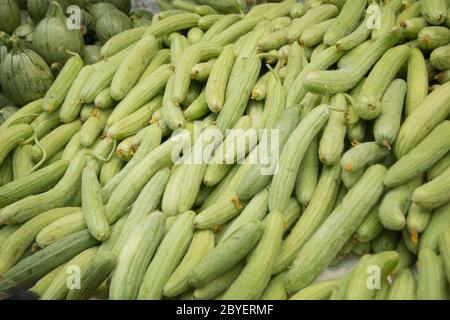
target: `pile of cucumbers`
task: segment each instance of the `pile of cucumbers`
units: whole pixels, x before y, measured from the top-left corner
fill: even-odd
[[[139,25],[114,35],[101,46],[101,61],[91,64],[73,51],[44,96],[10,112],[2,112],[0,131],[0,299],[22,290],[29,290],[40,299],[157,299],[372,300],[444,300],[450,298],[450,2],[446,0],[311,0],[301,4],[293,0],[255,5],[245,14],[238,1],[173,1],[158,1],[163,11],[154,15],[148,24]],[[358,256],[358,262],[339,279],[320,277],[325,270],[350,256]],[[243,155],[233,152],[243,139]],[[194,162],[199,152],[206,157]],[[233,131],[244,133],[236,140]],[[220,139],[210,140],[220,132]]]

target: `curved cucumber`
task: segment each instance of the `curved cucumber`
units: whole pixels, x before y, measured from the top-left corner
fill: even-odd
[[[294,291],[304,288],[326,268],[333,260],[336,253],[344,246],[378,200],[383,192],[384,187],[383,182],[386,170],[382,165],[374,165],[368,169],[360,180],[347,194],[340,205],[336,208],[319,228],[300,250],[295,259],[288,273],[286,280],[286,287],[288,291]]]
[[[30,125],[26,124],[18,124],[12,126],[0,133],[0,141],[2,141],[2,145],[0,149],[0,165],[1,165],[10,152],[20,143],[27,139],[31,137],[34,131]]]
[[[441,206],[450,201],[450,168],[447,169],[437,177],[431,181],[419,187],[413,192],[412,197],[412,201],[421,207],[427,209],[433,209]]]
[[[412,272],[408,269],[401,270],[395,275],[394,280],[386,300],[416,300],[416,281]]]
[[[439,238],[450,226],[450,203],[449,203],[433,211],[431,219],[426,229],[422,235],[420,239],[420,250],[426,247],[430,247],[432,249],[436,251],[438,248],[438,244]]]
[[[338,289],[339,280],[329,280],[327,281],[323,281],[309,286],[301,290],[289,298],[289,300],[328,300],[331,296],[334,290]]]
[[[420,249],[418,257],[418,268],[417,291],[417,300],[445,300],[447,297],[447,289],[443,267],[443,262],[440,256],[435,253],[431,247],[424,247]]]
[[[389,149],[380,146],[375,142],[366,142],[355,145],[356,146],[349,150],[342,156],[341,163],[342,168],[346,171],[355,172],[366,167],[367,166],[382,160],[388,156],[390,152]]]

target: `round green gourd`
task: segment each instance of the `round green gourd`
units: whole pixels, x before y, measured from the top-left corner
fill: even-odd
[[[15,0],[0,0],[0,30],[10,34],[20,25],[21,21],[20,8]]]
[[[33,47],[46,61],[49,64],[56,62],[63,65],[72,55],[68,51],[74,52],[79,54],[83,51],[84,45],[84,41],[80,30],[76,29],[69,29],[67,26],[67,19],[65,18],[62,6],[56,2],[52,2],[50,5],[45,18],[37,25],[33,32]]]
[[[130,29],[134,26],[131,21],[127,15],[122,12],[118,10],[111,10],[102,15],[96,22],[96,32],[97,38],[100,43],[104,43],[112,37],[126,30]]]
[[[43,97],[47,90],[51,85],[53,81],[53,77],[49,68],[43,59],[33,51],[25,48],[17,39],[12,39],[12,50],[6,56],[4,62],[0,67],[0,84],[5,95],[12,101],[18,105],[24,105],[32,101]]]

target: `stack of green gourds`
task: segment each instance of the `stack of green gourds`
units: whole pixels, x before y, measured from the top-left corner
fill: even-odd
[[[244,14],[237,0],[199,1],[158,1],[164,10],[154,15],[150,24],[136,26],[111,37],[101,47],[102,61],[90,64],[74,51],[41,98],[2,115],[0,127],[0,298],[21,287],[31,290],[41,299],[184,299],[361,300],[448,299],[450,280],[450,5],[448,0],[336,0],[286,1],[256,5]],[[208,145],[211,130],[225,136],[215,143],[211,162],[173,161],[174,155],[193,156],[199,146]],[[242,158],[233,153],[237,143],[229,128],[248,133],[265,129],[277,132],[277,141],[257,136],[256,141],[246,140]],[[341,279],[322,279],[319,275],[351,254],[360,259]],[[274,165],[251,161],[262,152]],[[80,286],[67,286],[74,276],[80,278]],[[2,68],[15,54],[7,53]]]

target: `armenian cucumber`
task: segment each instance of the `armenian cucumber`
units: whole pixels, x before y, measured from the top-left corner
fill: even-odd
[[[393,283],[387,297],[387,300],[416,300],[416,281],[412,272],[408,269],[404,269],[399,271],[399,272],[395,274]]]
[[[381,196],[384,188],[383,183],[384,177],[386,173],[386,169],[380,165],[375,165],[368,168],[363,176],[353,188],[347,193],[342,202],[331,214],[300,250],[295,259],[286,277],[286,289],[291,292],[304,288],[315,278],[333,261],[335,253],[339,251],[351,237],[358,227]],[[320,251],[316,248],[324,248]]]
[[[417,266],[418,270],[417,287],[417,300],[446,300],[447,296],[447,286],[443,266],[443,262],[440,256],[435,253],[431,247],[422,247],[419,252]]]
[[[421,207],[427,209],[433,209],[441,206],[450,201],[450,168],[447,168],[444,172],[431,181],[419,187],[413,192],[412,197],[412,201]]]
[[[445,0],[430,0],[428,1],[424,0],[420,0],[421,6],[421,10],[422,14],[430,24],[434,25],[438,25],[442,24],[445,20],[447,16],[447,10],[448,2]]]

